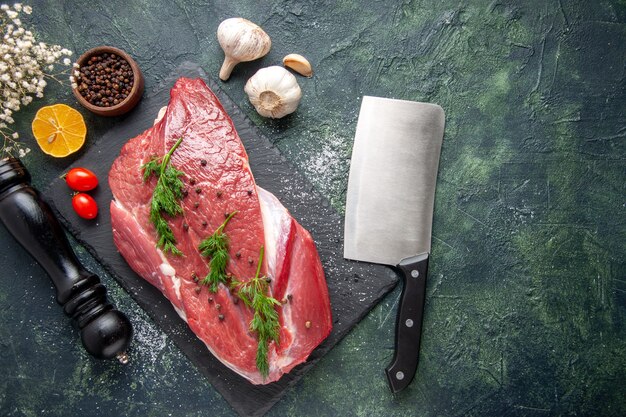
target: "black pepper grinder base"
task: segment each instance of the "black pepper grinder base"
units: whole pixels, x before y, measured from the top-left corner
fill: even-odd
[[[85,269],[77,259],[56,217],[49,206],[41,197],[38,191],[30,185],[31,176],[18,158],[7,158],[0,161],[0,220],[14,237],[37,261],[49,275],[56,289],[58,302],[63,306],[65,314],[73,319],[80,329],[82,342],[86,350],[93,356],[100,359],[116,358],[123,363],[128,363],[127,349],[132,338],[133,330],[129,319],[109,303],[106,296],[106,289],[101,283],[98,277]]]

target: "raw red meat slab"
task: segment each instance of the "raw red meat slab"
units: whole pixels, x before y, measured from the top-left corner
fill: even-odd
[[[114,198],[111,204],[111,220],[115,244],[133,270],[160,290],[172,303],[179,314],[216,357],[234,371],[256,384],[273,382],[305,360],[314,348],[330,333],[332,325],[328,292],[322,267],[313,240],[271,193],[256,187],[245,150],[230,119],[215,96],[202,80],[180,78],[171,91],[169,104],[163,119],[125,145],[109,172],[109,182]],[[270,374],[264,379],[256,368],[257,337],[248,330],[252,312],[233,297],[224,285],[214,295],[203,285],[199,292],[192,276],[204,277],[208,271],[207,261],[197,251],[198,244],[224,222],[224,215],[236,210],[236,214],[227,225],[226,231],[230,238],[230,261],[226,270],[244,282],[256,274],[260,246],[267,248],[261,273],[271,278],[271,296],[285,302],[278,310],[281,324],[280,344],[271,343],[269,356]],[[170,221],[179,248],[186,256],[164,255],[156,246],[156,233],[149,219],[149,206],[156,180],[143,183],[140,167],[154,156],[163,156],[182,135],[183,141],[172,156],[171,165],[184,172],[188,195],[181,201],[185,214]]]

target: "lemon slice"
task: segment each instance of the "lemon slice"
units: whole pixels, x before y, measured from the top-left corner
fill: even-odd
[[[77,151],[83,146],[86,136],[86,127],[83,116],[76,110],[71,107],[64,104],[53,105],[42,107],[37,113],[31,125],[33,134],[39,146],[44,153],[56,157],[65,157]]]

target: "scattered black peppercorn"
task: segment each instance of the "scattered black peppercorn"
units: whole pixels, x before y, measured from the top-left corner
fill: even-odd
[[[209,297],[208,300],[209,303],[212,303],[213,302],[213,298],[211,297]]]
[[[206,166],[207,165],[207,161],[205,159],[201,159],[201,160],[200,162],[202,166]]]
[[[220,305],[219,303],[215,305],[215,308],[218,310],[222,309],[221,308],[221,303]]]
[[[119,104],[125,100],[131,92],[134,82],[134,77],[132,69],[129,63],[117,54],[109,53],[93,56],[78,70],[79,74],[76,78],[77,90],[90,104],[101,107],[111,107]]]
[[[250,257],[248,258],[248,262],[251,266],[254,262],[254,261],[252,257]]]
[[[191,276],[194,282],[198,282],[198,280],[199,280],[197,275],[195,272],[191,274]]]
[[[194,208],[198,208],[199,206],[199,202],[196,201],[194,204]]]
[[[183,195],[183,197],[187,197],[188,195],[188,191],[187,189],[183,189],[182,193]]]
[[[236,306],[239,302],[239,298],[235,297],[234,299],[233,297],[233,302]]]
[[[222,191],[220,190],[219,189],[216,193],[216,194],[219,199],[222,195]]]
[[[235,253],[237,254],[235,254],[237,258],[240,258],[241,256],[241,252],[239,251],[237,252]]]
[[[292,294],[288,294],[287,296],[287,300],[290,302],[291,302],[293,297]]]
[[[218,317],[220,321],[223,321],[225,317],[224,316],[223,314],[219,314]]]
[[[189,180],[189,184],[191,185],[195,185],[196,181],[195,178],[190,178]]]
[[[188,231],[189,229],[189,225],[187,223],[183,223],[183,227],[184,231]]]
[[[207,225],[207,223],[204,219],[201,224],[202,224],[203,227],[206,227]]]
[[[201,287],[199,286],[198,285],[195,289],[196,294],[199,294],[201,291]]]
[[[249,196],[253,194],[253,191],[252,190],[248,190],[247,192]]]
[[[195,189],[195,192],[198,194],[200,194],[202,191],[203,190],[199,187]]]

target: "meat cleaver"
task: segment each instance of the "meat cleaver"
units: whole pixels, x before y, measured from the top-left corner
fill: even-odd
[[[431,245],[431,233],[436,181],[445,120],[444,110],[438,105],[419,102],[364,96],[359,115],[352,154],[346,205],[344,251],[344,258],[393,266],[402,275],[404,284],[400,300],[396,328],[394,359],[385,371],[391,390],[395,393],[407,387],[414,378],[418,362],[428,264]]]

